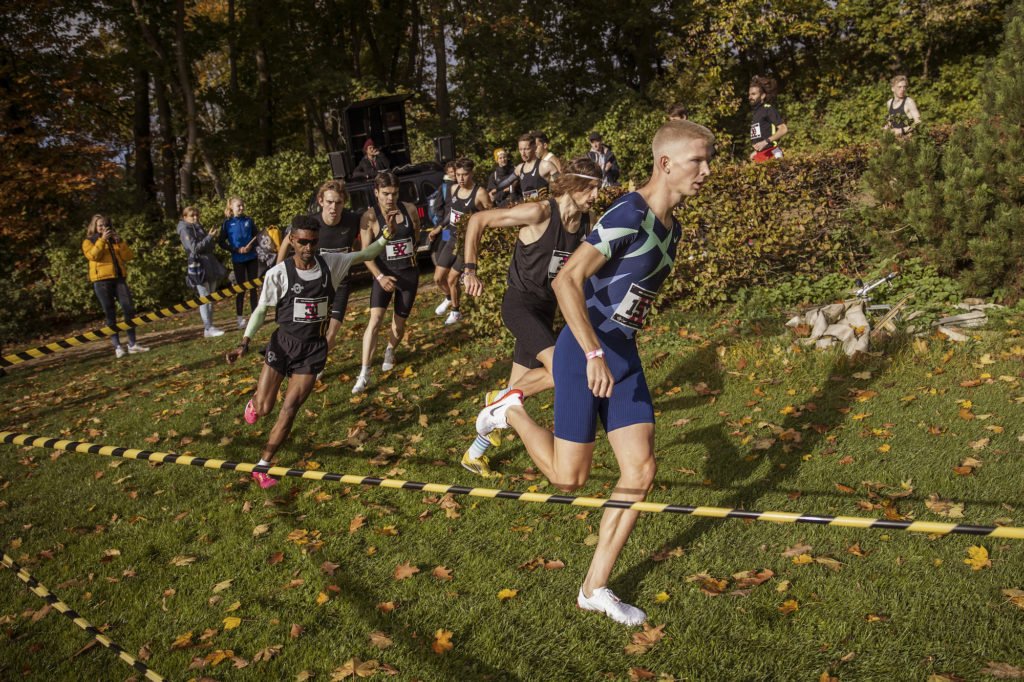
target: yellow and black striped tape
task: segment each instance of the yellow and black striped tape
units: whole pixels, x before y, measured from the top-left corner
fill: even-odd
[[[126,652],[122,647],[107,637],[69,606],[38,581],[24,568],[19,565],[8,555],[4,553],[2,559],[2,565],[13,571],[29,588],[32,592],[43,599],[61,614],[69,618],[79,627],[91,635],[98,643],[114,652],[119,658],[140,673],[147,679],[157,682],[162,682],[165,678],[152,670],[144,663]]]
[[[388,479],[251,464],[162,452],[142,450],[42,437],[5,431],[0,433],[0,443],[4,443],[113,457],[245,472],[263,472],[275,477],[286,477],[360,485],[489,498],[511,499],[523,502],[559,504],[596,508],[626,509],[651,513],[673,513],[720,519],[739,519],[780,523],[802,523],[877,530],[894,530],[941,535],[964,534],[997,538],[1024,539],[1024,528],[1007,526],[983,526],[922,521],[904,521],[861,517],[817,515],[775,511],[753,511],[716,507],[680,505],[649,502],[634,502],[557,494],[547,494]]]
[[[240,285],[235,284],[205,296],[183,302],[160,310],[139,315],[125,322],[118,323],[113,327],[105,327],[93,330],[71,337],[14,353],[0,356],[0,368],[7,367],[112,336],[116,333],[195,309],[204,304],[223,300],[233,295],[261,286],[262,280],[258,278],[244,282]]]

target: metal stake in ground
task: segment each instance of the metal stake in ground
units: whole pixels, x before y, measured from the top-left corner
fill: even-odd
[[[145,678],[157,682],[162,682],[166,678],[151,670],[146,664],[127,653],[122,647],[108,638],[64,602],[58,598],[28,572],[5,553],[0,563],[14,572],[29,588],[33,593],[42,598],[56,610],[73,621],[76,625],[90,634],[98,643],[116,653],[119,658],[139,672],[143,674]]]
[[[652,513],[673,513],[720,519],[740,519],[781,523],[801,523],[878,530],[898,530],[939,535],[962,534],[1024,540],[1024,528],[1007,526],[983,526],[922,521],[901,521],[860,517],[819,515],[777,511],[753,511],[717,507],[645,502],[633,502],[567,495],[547,494],[388,479],[242,463],[230,461],[49,438],[4,431],[0,433],[1,443],[121,458],[244,472],[257,471],[275,476],[388,488],[516,500],[522,502],[558,504],[596,508],[617,508]]]

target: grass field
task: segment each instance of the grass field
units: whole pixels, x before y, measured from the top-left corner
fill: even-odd
[[[582,509],[288,480],[264,493],[244,474],[5,446],[0,451],[0,518],[3,549],[106,634],[170,679],[261,680],[311,679],[490,680],[949,680],[1024,675],[1024,591],[1024,566],[1024,542],[693,518],[667,514],[643,515],[617,566],[611,588],[649,613],[649,629],[628,628],[575,608],[574,599],[591,554],[600,514]],[[1024,525],[1024,341],[1019,317],[957,346],[938,338],[893,340],[879,353],[852,363],[832,352],[793,352],[788,336],[755,336],[733,326],[670,311],[644,333],[640,344],[658,412],[658,477],[649,499],[660,502],[985,524]],[[553,491],[532,469],[519,441],[509,437],[497,454],[502,481],[477,479],[458,465],[484,390],[501,385],[509,369],[507,338],[471,339],[432,316],[436,295],[424,292],[394,372],[376,378],[369,394],[352,398],[366,300],[358,296],[322,387],[308,400],[278,461],[285,466],[445,483]],[[249,427],[240,418],[263,359],[255,353],[229,368],[222,358],[240,334],[202,340],[197,314],[151,325],[153,352],[115,362],[108,345],[10,372],[0,397],[3,430],[254,462],[271,420]],[[0,572],[0,679],[125,680],[134,672],[98,645],[82,652],[90,638],[34,596],[9,572]],[[582,495],[607,496],[615,481],[616,463],[599,437],[595,469]],[[527,402],[530,413],[550,422],[550,394]]]

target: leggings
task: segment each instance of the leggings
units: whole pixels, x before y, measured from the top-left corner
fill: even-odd
[[[93,282],[94,290],[105,316],[106,326],[113,327],[117,322],[115,299],[120,303],[126,322],[135,316],[135,311],[129,290],[125,279],[110,279]],[[135,345],[136,339],[135,328],[127,330],[129,345]],[[119,334],[115,333],[111,338],[112,345],[116,348],[120,346]]]
[[[236,283],[240,285],[250,280],[257,278],[259,271],[259,261],[255,258],[245,262],[234,262],[233,267],[236,280]],[[259,292],[258,288],[254,288],[249,290],[250,306],[251,312],[254,311],[258,304]],[[245,293],[242,292],[236,295],[236,315],[241,317],[243,313]]]

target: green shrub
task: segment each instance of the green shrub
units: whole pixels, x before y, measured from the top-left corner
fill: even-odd
[[[1024,159],[1024,140],[1020,134],[1024,121],[1024,79],[1018,67],[1024,59],[1024,19],[1018,10],[1007,24],[1004,43],[986,79],[984,118],[947,131],[918,134],[904,143],[887,138],[864,174],[864,187],[874,201],[863,210],[865,223],[873,230],[876,243],[920,256],[937,267],[939,274],[957,278],[967,294],[1014,301],[1020,298],[1024,287],[1024,176],[1020,172]]]
[[[186,257],[175,229],[176,224],[165,221],[149,221],[141,214],[112,214],[112,218],[117,231],[134,252],[134,258],[127,263],[129,285],[137,312],[148,311],[182,301],[192,296],[185,284]],[[71,243],[50,243],[47,248],[48,263],[46,273],[50,281],[50,293],[53,309],[58,312],[69,314],[80,314],[84,311],[101,312],[88,277],[88,263],[81,249],[82,235],[73,239]]]
[[[327,157],[311,157],[301,152],[285,151],[269,157],[260,158],[252,166],[244,166],[237,158],[230,161],[226,192],[228,196],[238,196],[244,200],[246,213],[253,218],[258,230],[271,225],[287,227],[294,215],[306,212],[311,197],[321,184],[331,177]],[[199,202],[202,223],[208,228],[218,228],[224,219],[224,202],[212,199]]]

